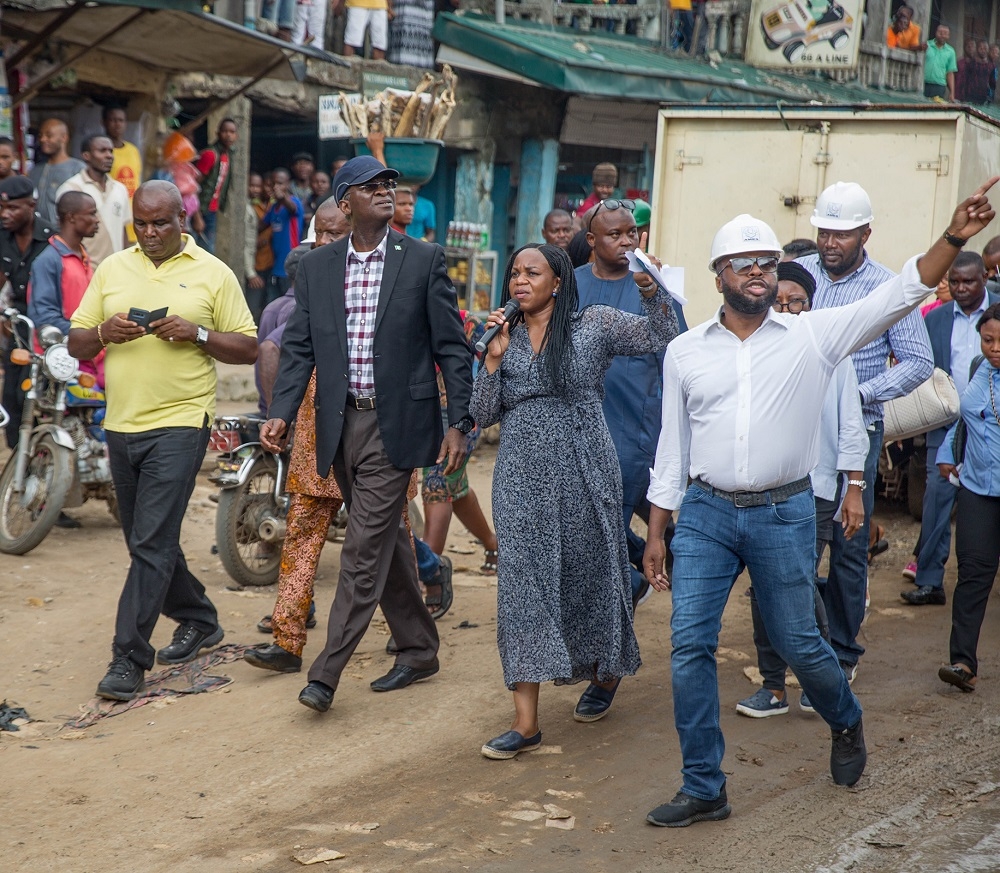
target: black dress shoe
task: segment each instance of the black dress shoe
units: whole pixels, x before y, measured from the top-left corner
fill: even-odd
[[[860,718],[856,725],[845,730],[832,732],[831,773],[835,783],[839,785],[852,786],[859,780],[865,768],[867,757],[867,752],[863,732],[862,720]]]
[[[157,663],[171,665],[189,662],[197,657],[201,649],[213,647],[222,641],[224,634],[223,628],[219,627],[208,633],[203,632],[192,626],[182,624],[176,630],[171,644],[158,651],[156,657]]]
[[[605,689],[598,685],[591,683],[581,696],[575,709],[573,715],[574,720],[586,723],[599,720],[607,714],[610,708],[621,681],[620,677],[614,688],[609,690]]]
[[[97,696],[111,700],[128,701],[138,697],[145,689],[144,672],[143,668],[127,657],[121,656],[113,659],[104,678],[100,682],[97,688]]]
[[[332,704],[335,691],[325,684],[317,681],[309,681],[305,688],[299,694],[298,699],[300,703],[309,708],[321,713],[329,710]]]
[[[281,673],[296,673],[301,671],[302,658],[287,651],[277,644],[273,644],[264,648],[247,650],[244,654],[245,662],[256,667]]]
[[[55,526],[62,529],[78,529],[82,527],[82,524],[77,520],[69,516],[63,512],[60,512],[55,523]]]
[[[536,749],[541,745],[542,735],[540,731],[528,738],[513,730],[511,730],[489,741],[481,748],[481,752],[484,757],[495,760],[505,760],[513,758],[522,751],[530,751]]]
[[[417,681],[428,678],[439,672],[439,665],[436,660],[431,667],[419,669],[404,665],[394,665],[388,673],[372,682],[370,686],[373,691],[380,692],[402,689]]]
[[[943,587],[921,586],[913,590],[902,591],[900,595],[903,601],[913,605],[945,605],[947,601]]]
[[[703,800],[692,796],[680,790],[671,801],[652,810],[647,816],[647,822],[659,827],[685,827],[700,821],[718,821],[728,818],[731,813],[731,807],[728,803],[725,784],[715,800]]]

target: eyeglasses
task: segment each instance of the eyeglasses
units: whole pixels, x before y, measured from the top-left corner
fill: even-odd
[[[614,211],[620,208],[624,208],[630,212],[633,212],[635,208],[635,201],[630,199],[607,199],[599,202],[592,215],[588,223],[588,232],[591,231],[593,221],[602,205],[609,211]]]
[[[370,194],[381,188],[392,190],[397,187],[397,180],[393,179],[384,179],[358,184],[352,187]]]
[[[776,302],[773,306],[774,310],[778,312],[782,312],[786,311],[791,314],[799,314],[805,310],[809,305],[807,300],[793,300],[786,303],[782,303]]]
[[[728,264],[736,275],[746,276],[751,272],[752,268],[755,264],[762,273],[773,273],[777,270],[779,259],[774,256],[760,256],[755,258],[747,257],[736,257],[731,259]],[[725,269],[725,265],[718,272],[720,275]]]

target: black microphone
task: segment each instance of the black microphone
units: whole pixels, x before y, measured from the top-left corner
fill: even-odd
[[[494,325],[485,331],[481,339],[476,343],[475,348],[477,352],[482,353],[486,351],[489,345],[503,329],[504,324],[509,324],[519,312],[520,306],[519,301],[515,298],[511,298],[506,305],[503,311],[503,322]]]

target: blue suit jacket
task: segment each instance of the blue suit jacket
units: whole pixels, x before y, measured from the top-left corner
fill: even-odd
[[[954,307],[950,302],[931,310],[924,319],[930,340],[935,366],[951,374],[951,339],[954,316]],[[941,445],[948,428],[940,428],[926,434],[927,448],[935,448]],[[986,306],[1000,302],[1000,295],[987,291]]]

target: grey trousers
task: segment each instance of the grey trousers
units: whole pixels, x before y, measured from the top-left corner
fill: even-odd
[[[384,450],[376,411],[360,411],[349,405],[344,412],[345,419],[341,440],[334,462],[334,473],[348,509],[348,522],[341,554],[341,567],[337,590],[331,607],[326,645],[309,670],[308,681],[320,681],[335,690],[346,665],[367,630],[376,607],[380,604],[399,652],[395,664],[421,669],[435,664],[439,645],[437,630],[421,597],[413,548],[401,515],[411,472],[392,466]]]

